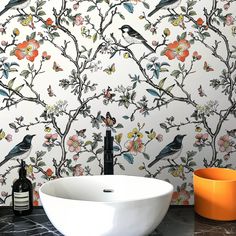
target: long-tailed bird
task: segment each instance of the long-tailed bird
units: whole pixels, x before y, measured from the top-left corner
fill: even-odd
[[[172,8],[172,10],[179,6],[181,2],[181,0],[161,0],[157,6],[148,14],[148,17],[150,17],[158,11],[158,10],[163,9],[167,9],[171,10]]]
[[[155,52],[155,50],[148,44],[146,38],[145,40],[141,34],[140,34],[130,26],[128,25],[124,25],[120,28],[119,28],[122,32],[122,36],[125,40],[127,43],[132,44],[142,44],[147,47],[150,51]]]
[[[25,8],[30,4],[31,0],[10,0],[3,10],[0,12],[0,16],[10,9],[23,9]]]
[[[179,157],[180,154],[182,150],[182,144],[183,138],[187,135],[176,135],[173,141],[164,147],[152,162],[149,164],[148,165],[149,169],[151,167],[160,160],[166,160],[171,161],[169,160],[174,160]]]
[[[30,154],[32,147],[32,140],[35,135],[26,135],[21,142],[14,147],[8,154],[4,159],[1,163],[0,161],[0,167],[8,161],[11,160],[22,160],[28,157]]]

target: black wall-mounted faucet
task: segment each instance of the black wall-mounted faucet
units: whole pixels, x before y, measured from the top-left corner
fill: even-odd
[[[104,138],[104,175],[113,175],[114,171],[113,160],[113,144],[114,138],[111,134],[111,130],[109,129],[107,129],[106,132],[106,136]]]

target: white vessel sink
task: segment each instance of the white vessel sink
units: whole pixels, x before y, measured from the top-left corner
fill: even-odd
[[[67,236],[139,236],[147,235],[155,230],[164,217],[168,209],[170,203],[173,190],[173,186],[167,182],[160,180],[142,177],[127,176],[121,175],[106,175],[102,176],[91,176],[69,177],[53,180],[44,184],[39,190],[40,198],[45,211],[52,224],[63,234]]]

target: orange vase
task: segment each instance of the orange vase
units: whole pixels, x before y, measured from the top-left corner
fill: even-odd
[[[217,220],[227,221],[236,220],[236,171],[234,170],[223,168],[205,168],[196,170],[193,175],[194,193],[194,205],[195,212],[202,216],[210,219]]]

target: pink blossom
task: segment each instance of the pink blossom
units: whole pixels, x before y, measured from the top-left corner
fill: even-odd
[[[1,43],[2,46],[7,46],[8,42],[4,40],[2,40]]]
[[[230,5],[230,3],[226,3],[225,5],[224,3],[224,9],[227,10],[229,9]]]
[[[80,15],[76,15],[74,23],[78,26],[83,25],[83,21],[84,21],[83,17]]]
[[[79,8],[79,4],[77,3],[73,5],[73,9],[76,10]]]
[[[84,172],[84,170],[81,165],[82,164],[76,164],[73,168],[73,176],[82,176]]]
[[[233,25],[234,21],[234,19],[232,15],[231,14],[228,14],[227,16],[226,14],[225,23],[227,26]]]
[[[136,140],[132,140],[128,142],[127,147],[127,148],[131,153],[136,154],[139,152],[143,152],[142,151],[144,147],[144,143],[143,145],[141,138],[137,138]]]
[[[6,134],[8,135],[4,138],[9,142],[13,141],[12,140],[12,135],[10,134]]]
[[[156,139],[159,141],[157,142],[162,142],[163,140],[163,135],[162,134],[158,134],[156,137]]]
[[[219,150],[222,152],[226,152],[228,153],[232,151],[232,148],[229,135],[223,135],[225,136],[221,136],[217,143],[219,147]]]
[[[67,141],[68,148],[70,152],[79,152],[81,150],[81,146],[80,142],[78,138],[78,135],[74,135],[68,138],[70,139]]]

